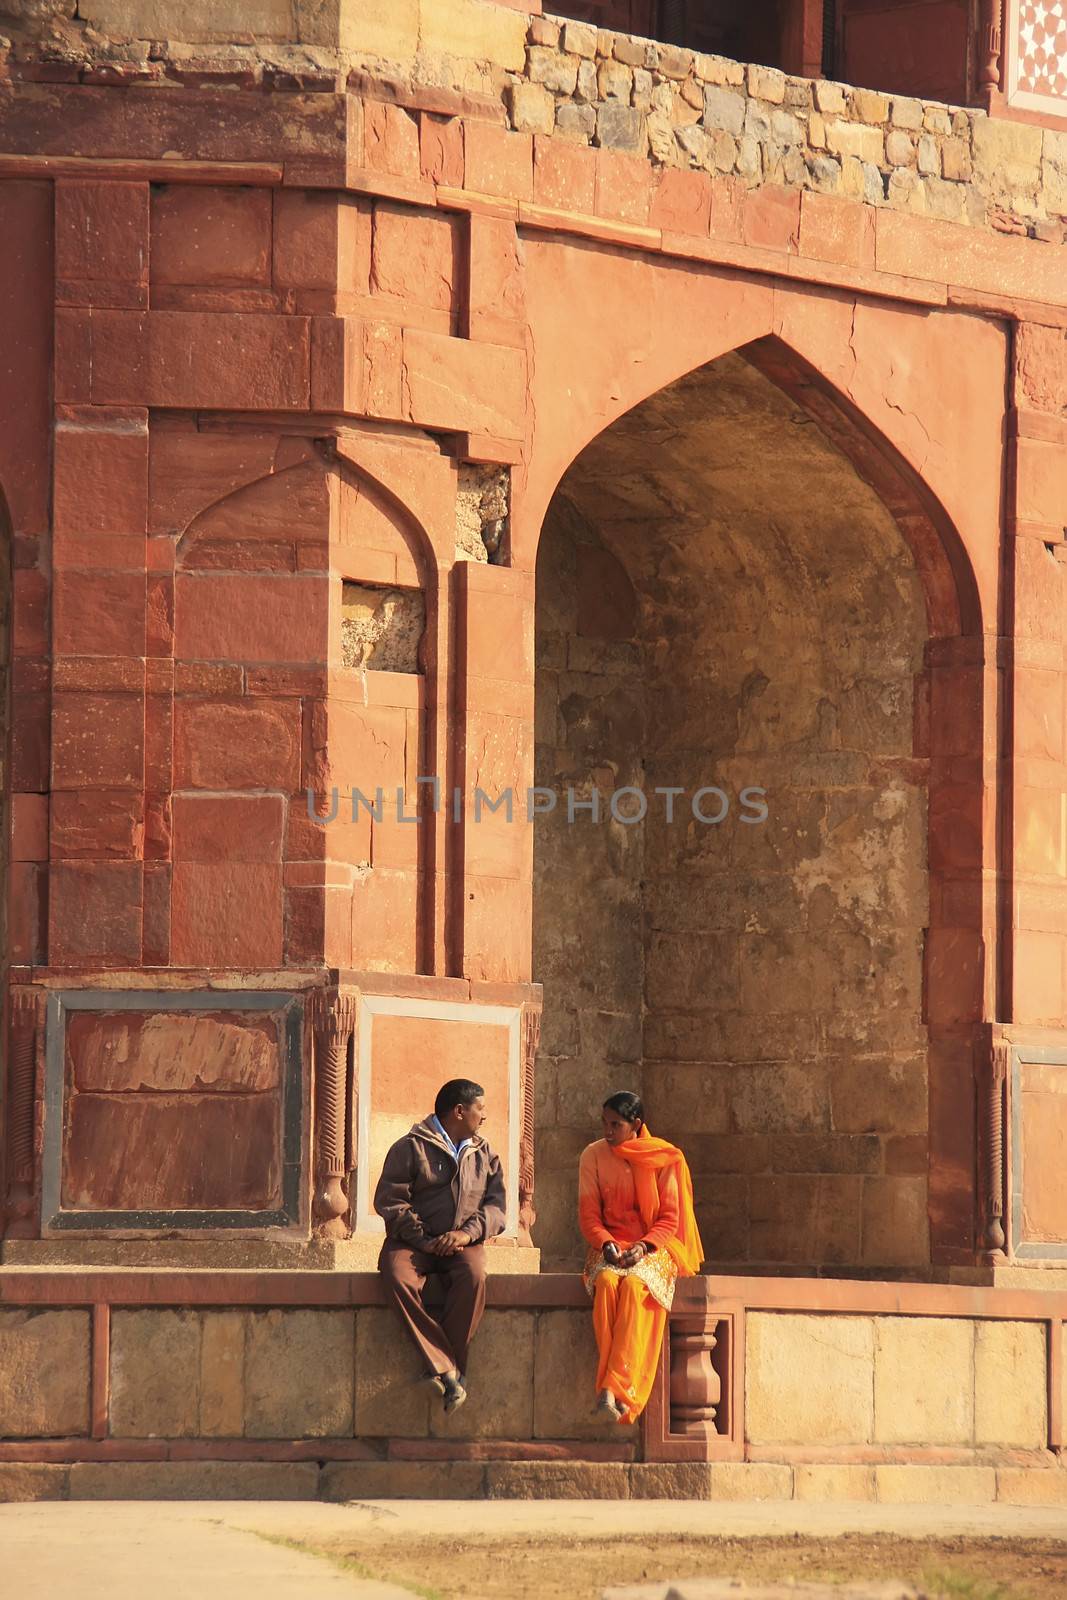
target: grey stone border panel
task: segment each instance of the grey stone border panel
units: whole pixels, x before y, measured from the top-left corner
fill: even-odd
[[[1030,1047],[1025,1045],[1014,1045],[1011,1054],[1010,1082],[1011,1090],[1012,1191],[1010,1199],[1011,1235],[1011,1254],[1019,1260],[1067,1260],[1067,1241],[1060,1243],[1027,1242],[1023,1238],[1024,1154],[1022,1134],[1022,1096],[1021,1085],[1022,1067],[1029,1064],[1062,1066],[1067,1072],[1067,1049]]]

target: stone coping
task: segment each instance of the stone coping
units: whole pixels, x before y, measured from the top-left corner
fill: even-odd
[[[0,1266],[0,1306],[156,1305],[385,1306],[384,1286],[377,1273],[139,1268],[44,1268]],[[1056,1322],[1067,1319],[1067,1290],[799,1278],[701,1276],[678,1284],[674,1315],[732,1313],[741,1310],[808,1312],[813,1314],[959,1317]],[[579,1273],[543,1273],[490,1277],[487,1302],[491,1308],[532,1310],[585,1306],[588,1300]]]

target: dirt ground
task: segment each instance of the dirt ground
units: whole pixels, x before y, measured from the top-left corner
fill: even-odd
[[[604,1588],[690,1577],[842,1582],[846,1579],[907,1581],[930,1600],[1062,1600],[1067,1596],[1067,1545],[1055,1541],[953,1538],[908,1541],[886,1536],[845,1536],[824,1539],[656,1537],[568,1540],[560,1547],[544,1537],[509,1536],[506,1541],[472,1537],[458,1526],[455,1537],[413,1541],[409,1533],[401,1546],[379,1536],[371,1545],[362,1540],[295,1541],[299,1546],[362,1573],[409,1588],[425,1600],[599,1600]]]

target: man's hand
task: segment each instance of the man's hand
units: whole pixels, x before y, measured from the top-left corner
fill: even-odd
[[[451,1256],[457,1254],[470,1243],[469,1235],[453,1229],[429,1241],[427,1248],[432,1254],[440,1256]]]

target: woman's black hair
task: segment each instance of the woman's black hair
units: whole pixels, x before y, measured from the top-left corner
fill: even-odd
[[[627,1122],[635,1123],[644,1121],[644,1109],[642,1101],[638,1095],[629,1091],[622,1091],[609,1096],[603,1103],[603,1109],[611,1109]]]

